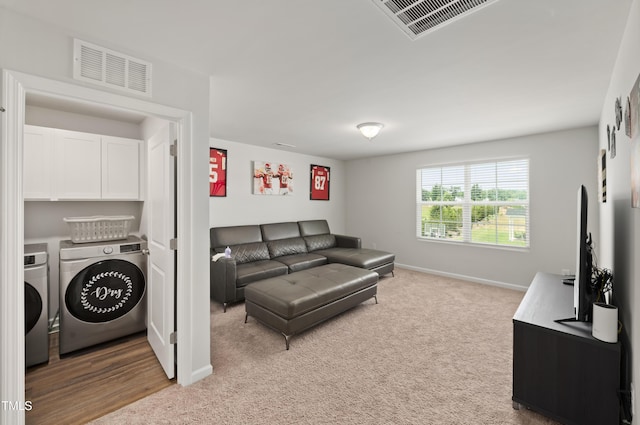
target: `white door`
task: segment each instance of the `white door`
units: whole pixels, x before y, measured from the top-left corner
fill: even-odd
[[[146,216],[148,221],[148,246],[149,252],[147,269],[148,289],[147,298],[147,322],[149,342],[168,377],[172,379],[175,375],[175,350],[171,340],[175,327],[175,309],[174,305],[175,291],[175,252],[170,247],[171,239],[175,238],[175,163],[170,151],[175,132],[173,124],[167,123],[148,141],[147,156],[147,195],[145,203]]]

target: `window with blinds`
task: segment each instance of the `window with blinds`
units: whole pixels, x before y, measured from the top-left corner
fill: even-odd
[[[529,247],[529,160],[525,158],[487,162],[469,163],[423,168],[417,170],[417,234],[418,238],[525,248]]]

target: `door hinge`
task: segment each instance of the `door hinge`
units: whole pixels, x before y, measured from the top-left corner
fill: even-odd
[[[175,238],[171,239],[170,238],[169,244],[169,248],[174,251],[177,250],[177,239]]]
[[[171,146],[170,144],[170,155],[174,157],[177,157],[177,146],[176,144],[172,144]]]
[[[177,342],[177,332],[172,332],[169,337],[169,343],[172,344],[176,344]]]

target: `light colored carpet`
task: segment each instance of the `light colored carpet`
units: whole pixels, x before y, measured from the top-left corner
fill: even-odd
[[[397,268],[395,277],[381,278],[378,290],[379,305],[372,299],[341,315],[291,339],[291,349],[286,352],[284,337],[250,318],[244,325],[244,304],[235,304],[223,314],[221,305],[211,303],[212,375],[188,387],[175,385],[94,421],[93,424],[186,424],[190,423],[243,424],[553,424],[556,423],[526,409],[512,409],[512,318],[524,294],[517,291],[467,282]]]

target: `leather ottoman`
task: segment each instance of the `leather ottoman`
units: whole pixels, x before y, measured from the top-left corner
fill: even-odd
[[[255,317],[260,322],[282,333],[285,338],[287,351],[291,337],[321,322],[337,315],[372,297],[377,301],[377,284],[379,275],[373,271],[338,263],[332,263],[252,283],[245,287],[245,324],[249,316]]]

